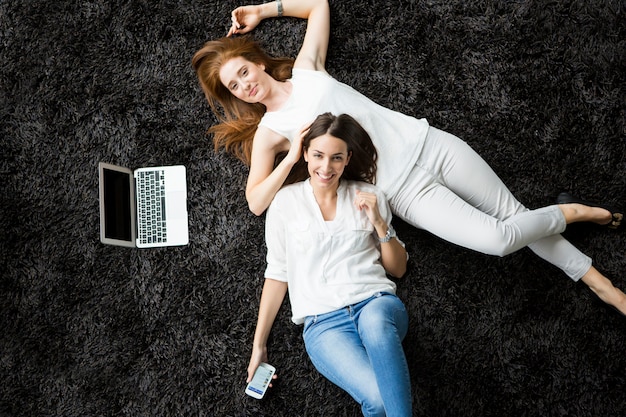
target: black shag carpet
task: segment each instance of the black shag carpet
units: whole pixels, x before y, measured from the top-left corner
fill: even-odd
[[[301,328],[290,323],[288,301],[278,316],[269,347],[271,360],[281,379],[262,402],[244,395],[244,383],[264,272],[264,219],[248,212],[244,192],[247,169],[231,156],[215,152],[205,130],[215,122],[190,67],[191,56],[206,41],[226,34],[235,1],[195,0],[108,1],[100,0],[17,0],[0,2],[0,273],[0,416],[358,416],[361,411],[350,397],[318,374],[303,351]],[[490,163],[521,201],[533,208],[551,204],[562,189],[624,208],[626,199],[625,79],[626,33],[623,1],[443,0],[405,1],[331,0],[332,26],[327,68],[331,74],[388,107],[422,118],[465,139]],[[412,321],[404,346],[410,367],[415,416],[589,416],[620,417],[626,415],[626,320],[594,301],[583,284],[576,284],[526,249],[502,259],[459,248],[396,220],[397,230],[412,255],[408,274],[397,284]],[[190,242],[187,247],[135,250],[99,244],[97,165],[101,160],[131,167],[183,163],[188,169]],[[626,289],[626,233],[582,225],[565,232],[621,289]],[[306,22],[286,18],[264,21],[254,35],[274,54],[295,56]]]

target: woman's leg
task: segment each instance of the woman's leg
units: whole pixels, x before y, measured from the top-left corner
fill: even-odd
[[[593,267],[591,267],[589,271],[582,277],[582,281],[589,286],[590,289],[604,302],[612,306],[623,315],[626,316],[626,296],[622,291],[615,287],[613,285],[610,280],[609,280]]]
[[[398,383],[392,378],[385,379],[386,385],[381,391],[379,378],[380,366],[373,364],[370,353],[363,344],[359,331],[358,317],[364,305],[380,297],[374,297],[362,303],[330,313],[306,319],[303,334],[306,348],[312,362],[321,374],[350,394],[361,406],[364,416],[411,416],[410,383],[404,352],[398,355],[397,349],[385,359],[378,356],[375,361],[384,363],[383,368],[389,367],[394,368],[400,357],[406,371],[403,377],[397,378]],[[406,332],[408,320],[404,311],[404,322],[402,322],[402,314],[394,314],[400,318],[398,333],[403,337]],[[393,410],[397,402],[401,403],[400,413]],[[383,332],[384,339],[394,339]],[[364,318],[368,322],[369,313]],[[401,395],[404,400],[396,400]]]
[[[591,267],[591,260],[558,234],[565,230],[566,220],[561,209],[557,205],[529,211],[517,200],[484,160],[464,142],[452,135],[437,129],[431,128],[420,160],[401,191],[390,200],[395,213],[406,221],[453,243],[488,254],[502,256],[527,246],[541,257],[561,269],[574,280],[580,279]]]
[[[360,406],[364,416],[381,417],[385,416],[383,401],[376,382],[376,378],[365,349],[362,344],[350,313],[347,309],[341,309],[331,313],[307,318],[304,325],[303,336],[307,352],[316,369],[329,380],[350,394]]]
[[[359,334],[364,345],[376,376],[377,383],[382,396],[387,416],[411,416],[412,403],[409,370],[402,345],[402,341],[408,331],[408,315],[404,306],[400,299],[394,295],[388,294],[383,294],[372,299],[363,306],[358,305],[354,312]]]

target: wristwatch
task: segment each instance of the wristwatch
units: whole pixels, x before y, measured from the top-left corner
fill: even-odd
[[[389,223],[388,228],[386,235],[382,238],[378,238],[380,243],[385,243],[390,241],[391,239],[396,237],[397,235],[395,229],[393,228],[391,224],[390,225]]]

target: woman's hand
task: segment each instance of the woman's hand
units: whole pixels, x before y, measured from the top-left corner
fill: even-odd
[[[253,348],[250,360],[247,371],[248,375],[246,382],[247,384],[252,380],[254,373],[258,367],[261,362],[267,362],[267,352],[266,348],[261,349]]]
[[[395,277],[401,277],[406,273],[406,269],[408,257],[405,249],[398,239],[393,238],[385,243],[380,245],[381,261],[384,268],[387,273]],[[387,233],[390,227],[380,213],[376,195],[371,193],[362,192],[357,189],[354,203],[358,210],[365,210],[367,217],[374,227],[379,239],[383,238]]]
[[[300,134],[291,142],[290,148],[285,158],[292,165],[296,163],[300,160],[303,151],[302,146],[304,138],[309,131],[310,125],[306,125],[305,127],[300,130]]]
[[[255,28],[263,19],[261,5],[251,5],[249,6],[241,6],[232,11],[231,16],[232,25],[227,35],[229,37],[234,34],[244,34],[249,32]]]
[[[385,224],[385,222],[380,213],[378,207],[377,199],[376,195],[372,193],[362,192],[358,190],[356,191],[356,195],[357,193],[354,203],[358,210],[364,210],[370,222],[376,227]]]
[[[264,346],[264,348],[260,349],[253,348],[253,350],[247,371],[248,376],[247,377],[246,383],[249,383],[252,379],[256,370],[262,361],[268,363],[267,356],[267,350]],[[276,379],[277,375],[275,374],[271,379]],[[273,385],[270,383],[270,388]]]

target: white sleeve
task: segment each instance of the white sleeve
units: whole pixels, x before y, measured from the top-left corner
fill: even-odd
[[[266,212],[265,227],[265,237],[267,249],[267,253],[266,257],[267,265],[265,273],[265,278],[269,278],[284,282],[288,282],[287,271],[287,267],[286,238],[284,217],[281,213],[280,204],[276,196]]]
[[[392,218],[392,213],[387,199],[384,193],[377,187],[377,199],[380,213],[387,223],[387,224],[391,224]]]

